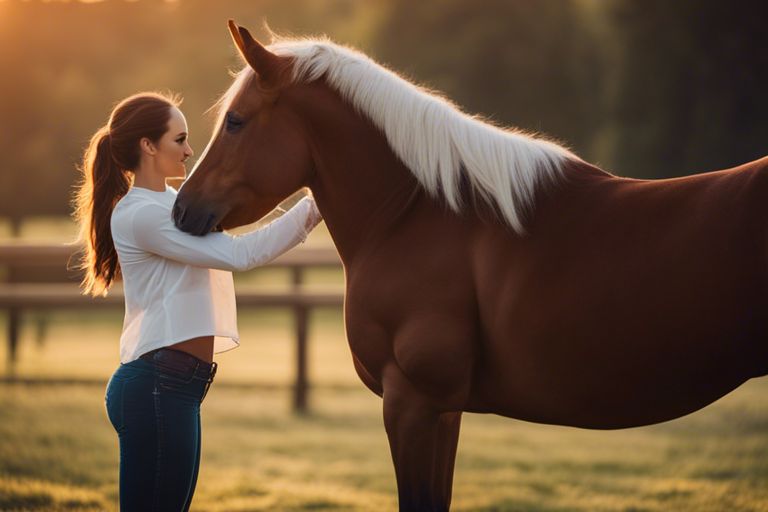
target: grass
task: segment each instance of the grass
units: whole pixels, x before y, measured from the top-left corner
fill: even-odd
[[[312,314],[310,336],[311,415],[299,418],[290,411],[290,384],[293,374],[293,338],[290,314],[281,310],[240,311],[241,348],[216,356],[221,370],[203,408],[204,447],[200,481],[193,511],[329,510],[396,511],[396,488],[380,411],[380,399],[364,389],[355,376],[341,326],[341,311],[320,309]],[[667,424],[609,433],[536,425],[488,415],[465,415],[455,477],[453,511],[582,511],[662,512],[768,511],[768,378],[752,381],[703,411]],[[117,440],[103,409],[104,384],[116,366],[121,316],[118,311],[94,314],[50,312],[44,346],[35,343],[35,315],[25,315],[21,338],[19,370],[20,376],[89,378],[98,385],[0,385],[0,511],[117,510]],[[276,274],[259,277],[265,286],[278,285],[282,277]]]
[[[203,408],[204,447],[201,476],[193,511],[331,510],[396,511],[396,487],[381,416],[380,399],[364,389],[354,374],[341,327],[341,311],[321,309],[313,313],[310,334],[311,415],[299,418],[290,411],[293,340],[289,313],[277,310],[240,313],[241,348],[216,356],[221,370]],[[624,512],[689,511],[768,511],[768,378],[750,382],[707,409],[677,421],[651,427],[610,432],[589,431],[531,424],[488,415],[465,415],[456,470],[453,511],[620,511]],[[20,374],[30,376],[86,376],[101,384],[63,386],[6,384],[0,386],[0,511],[117,510],[117,440],[103,409],[104,384],[114,369],[121,317],[118,312],[96,314],[51,313],[44,347],[36,345],[34,316],[28,314],[22,328]]]
[[[453,511],[768,511],[768,380],[751,382],[709,408],[681,420],[657,426],[613,432],[598,432],[530,424],[488,415],[465,415],[457,464]],[[288,390],[254,390],[213,386],[203,408],[204,449],[200,480],[193,511],[340,510],[382,511],[396,509],[396,489],[380,413],[380,400],[360,387],[343,390],[319,389],[313,393],[313,414],[303,418],[290,413]],[[101,386],[0,386],[0,510],[117,510],[117,440],[106,417]]]

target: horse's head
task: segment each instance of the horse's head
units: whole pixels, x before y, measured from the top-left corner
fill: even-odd
[[[203,235],[218,226],[229,228],[253,222],[267,214],[284,199],[308,183],[312,170],[312,160],[300,118],[285,101],[279,101],[282,91],[290,81],[292,66],[291,58],[275,55],[255,40],[247,30],[230,20],[229,27],[237,47],[248,64],[222,99],[222,111],[211,141],[189,177],[180,190],[173,211],[173,218],[178,228],[191,234]]]

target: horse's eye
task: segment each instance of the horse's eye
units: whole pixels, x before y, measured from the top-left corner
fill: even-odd
[[[227,112],[225,119],[225,125],[226,131],[230,133],[234,133],[238,131],[243,125],[244,121],[232,112]]]

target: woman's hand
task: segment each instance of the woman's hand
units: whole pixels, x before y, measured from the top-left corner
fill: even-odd
[[[302,199],[290,210],[299,213],[304,217],[304,222],[299,224],[299,225],[303,231],[302,241],[304,241],[313,228],[322,221],[322,217],[312,196],[309,194]],[[301,216],[295,220],[300,220]]]
[[[308,233],[322,221],[322,216],[312,196],[307,196],[306,199],[311,203],[309,212],[304,226],[307,233]]]

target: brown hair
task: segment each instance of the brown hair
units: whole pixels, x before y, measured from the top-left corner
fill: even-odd
[[[111,216],[117,202],[127,193],[133,182],[133,173],[140,163],[140,140],[145,137],[156,143],[167,130],[172,107],[177,107],[181,101],[179,96],[148,92],[133,95],[119,102],[113,109],[108,122],[93,135],[83,156],[82,165],[78,168],[82,176],[76,188],[73,204],[74,210],[73,215],[80,227],[78,240],[84,244],[83,255],[78,267],[85,272],[81,285],[83,294],[106,295],[111,283],[120,276],[120,268],[111,232]]]

